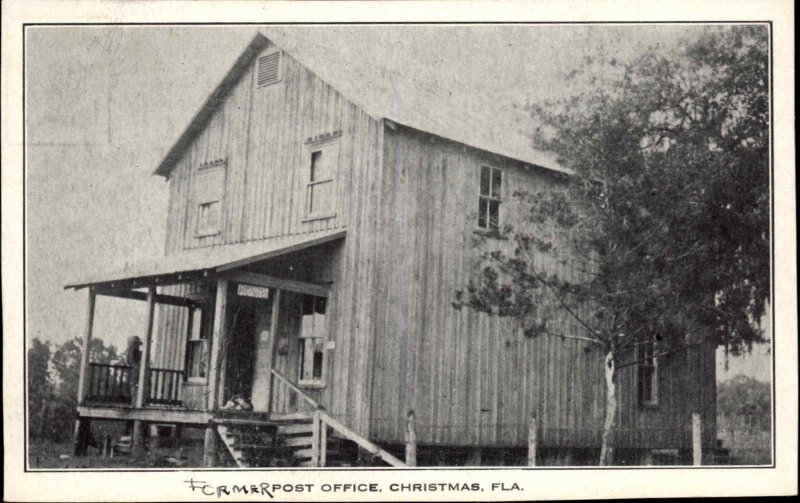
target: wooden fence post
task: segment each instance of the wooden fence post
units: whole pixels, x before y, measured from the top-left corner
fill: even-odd
[[[416,418],[413,410],[410,410],[407,415],[406,428],[405,464],[411,467],[417,466],[417,444],[414,419]]]
[[[528,429],[528,453],[527,466],[536,466],[537,437],[536,416],[534,412],[530,417]]]
[[[692,415],[692,442],[693,464],[695,466],[700,466],[702,463],[702,428],[700,414],[695,411]]]

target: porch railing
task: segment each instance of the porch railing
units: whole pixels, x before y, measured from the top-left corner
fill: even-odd
[[[135,392],[136,379],[134,375],[135,368],[130,366],[96,363],[90,363],[87,387],[86,400],[115,403],[131,403]]]
[[[124,404],[133,404],[138,382],[138,368],[133,366],[96,363],[90,363],[87,384],[86,400],[94,402]],[[164,405],[182,405],[182,391],[184,379],[184,371],[158,368],[149,368],[149,387],[145,400],[147,404]]]
[[[147,402],[151,404],[172,405],[182,405],[182,392],[184,377],[184,371],[176,370],[157,368],[149,368],[149,388],[147,396]]]

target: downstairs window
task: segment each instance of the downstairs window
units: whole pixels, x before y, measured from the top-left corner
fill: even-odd
[[[199,307],[191,308],[188,325],[186,363],[187,378],[192,382],[200,382],[205,383],[207,377],[208,363],[209,357],[208,346],[209,336],[212,329],[212,323],[210,314],[212,310]]]
[[[299,384],[305,386],[324,386],[325,354],[325,342],[327,334],[327,327],[326,310],[327,298],[305,295],[302,298],[302,312],[300,332],[300,347]]]
[[[658,359],[655,355],[656,347],[656,338],[640,344],[638,348],[638,373],[637,377],[638,385],[638,400],[641,405],[647,405],[652,406],[658,404]]]

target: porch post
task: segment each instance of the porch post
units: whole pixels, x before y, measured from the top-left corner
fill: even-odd
[[[144,438],[145,434],[146,422],[139,420],[134,420],[131,433],[131,438],[132,456],[137,459],[142,458],[145,454]]]
[[[217,463],[217,456],[218,444],[217,433],[212,422],[209,422],[205,430],[204,437],[203,464],[204,467],[215,467]]]
[[[89,287],[85,328],[83,340],[83,347],[80,364],[77,403],[79,405],[83,404],[86,394],[86,384],[89,377],[90,365],[90,345],[92,337],[96,300],[96,292],[94,287]],[[85,455],[89,434],[89,419],[78,417],[75,422],[74,429],[74,454],[78,456]]]
[[[228,288],[229,282],[225,279],[218,279],[215,304],[214,319],[214,327],[212,337],[209,376],[208,410],[215,410],[220,403],[224,400],[225,370],[223,360],[227,336],[226,332],[227,318],[227,306]]]
[[[86,320],[83,341],[83,350],[81,356],[81,364],[80,369],[77,400],[79,405],[84,402],[85,394],[85,389],[88,376],[90,360],[89,350],[92,337],[95,311],[96,297],[96,292],[94,287],[89,287]]]
[[[146,325],[144,334],[139,372],[137,392],[135,407],[140,408],[144,406],[148,394],[149,384],[149,368],[150,366],[149,357],[152,338],[156,291],[155,285],[148,288],[147,299],[147,310]]]
[[[266,391],[267,401],[267,412],[272,412],[272,398],[274,378],[272,371],[275,366],[275,353],[276,353],[280,314],[281,289],[274,289],[273,291],[271,312],[269,354],[270,363],[269,368],[269,377],[267,381],[267,387]]]

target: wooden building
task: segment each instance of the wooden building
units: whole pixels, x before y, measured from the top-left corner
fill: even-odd
[[[415,435],[420,448],[469,453],[527,446],[530,414],[537,414],[538,444],[544,451],[566,456],[598,449],[603,417],[602,355],[573,340],[525,338],[511,319],[453,308],[454,292],[465,285],[477,256],[472,237],[516,218],[511,192],[558,184],[567,175],[550,156],[533,150],[514,127],[463,107],[449,108],[422,85],[398,95],[397,75],[381,70],[359,73],[348,64],[320,64],[319,48],[280,32],[256,35],[154,172],[169,181],[166,251],[161,259],[75,282],[67,287],[89,289],[86,340],[91,336],[96,294],[144,300],[148,315],[139,367],[82,362],[77,433],[79,451],[93,418],[133,421],[134,444],[139,446],[145,423],[204,424],[210,453],[220,439],[238,465],[267,464],[284,454],[317,466],[332,463],[337,449],[324,449],[337,439],[353,442],[390,464],[404,465],[397,454],[407,440],[406,421],[410,410],[415,412]],[[690,416],[696,410],[708,426],[715,418],[715,374],[714,347],[660,359],[647,374],[631,366],[621,374],[617,446],[641,453],[661,449],[684,450],[690,446]],[[224,407],[240,395],[255,409],[247,412]],[[251,428],[269,433],[271,440],[253,443]],[[704,430],[704,444],[713,443],[714,427]],[[578,274],[551,261],[561,274]],[[553,310],[553,318],[570,323],[564,314]],[[283,434],[281,447],[273,440]]]

